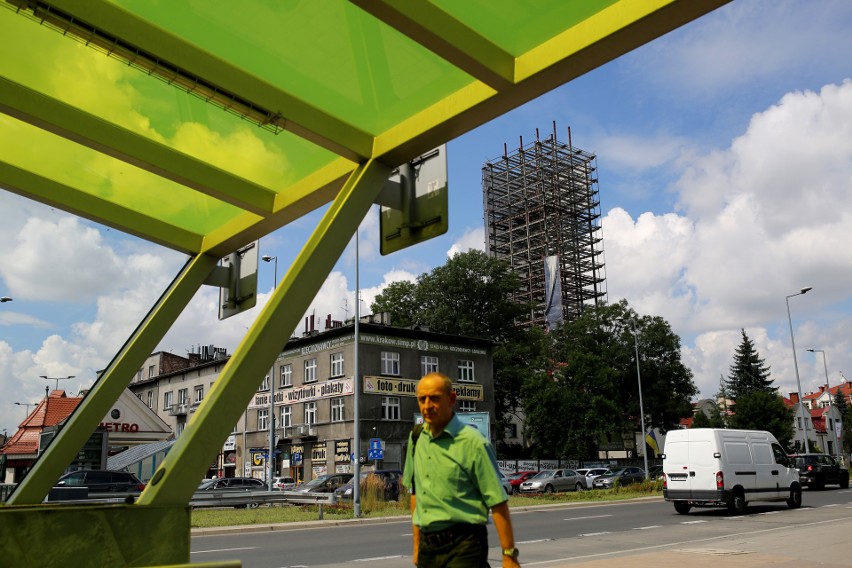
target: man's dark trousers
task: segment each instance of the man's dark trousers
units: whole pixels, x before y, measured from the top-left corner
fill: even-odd
[[[488,568],[487,556],[488,552],[487,530],[485,525],[457,525],[436,533],[420,531],[417,568]]]

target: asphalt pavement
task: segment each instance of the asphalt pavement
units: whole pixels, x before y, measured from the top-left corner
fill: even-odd
[[[686,534],[668,534],[666,539],[652,540],[626,548],[619,546],[606,547],[589,539],[567,539],[562,542],[555,541],[519,543],[522,566],[539,566],[549,568],[598,568],[602,567],[657,568],[744,568],[767,567],[790,568],[805,565],[826,568],[852,567],[852,550],[849,545],[852,528],[852,518],[848,514],[849,506],[836,506],[829,516],[814,514],[820,509],[803,508],[790,513],[802,516],[791,526],[779,517],[757,515],[736,526],[739,533],[732,536],[730,531],[697,539]],[[284,526],[254,527],[224,527],[216,529],[193,529],[192,535],[205,535],[262,530],[287,530]],[[370,568],[388,568],[411,567],[410,557],[370,558]],[[317,521],[316,524],[346,524],[350,522],[384,522],[392,519],[353,519],[341,521]],[[498,547],[492,546],[489,561],[494,568],[502,566]],[[347,563],[322,568],[352,568],[352,562]],[[619,537],[612,535],[600,539]]]

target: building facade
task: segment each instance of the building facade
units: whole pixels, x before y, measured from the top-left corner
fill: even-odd
[[[226,477],[247,476],[265,479],[271,462],[273,475],[289,476],[305,481],[326,473],[353,471],[356,378],[358,382],[360,428],[359,453],[365,465],[386,468],[401,468],[407,436],[417,418],[416,385],[422,375],[436,370],[450,376],[458,396],[457,409],[471,424],[479,422],[489,435],[494,433],[494,396],[491,345],[489,341],[434,333],[420,329],[397,328],[366,318],[358,326],[356,371],[356,338],[354,325],[328,327],[321,333],[309,327],[301,337],[290,339],[266,376],[258,378],[259,388],[225,443],[209,474]],[[204,353],[190,354],[192,360],[158,352],[150,357],[129,387],[179,434],[229,359],[223,350],[208,347]],[[378,442],[382,460],[366,459]],[[269,459],[270,432],[273,432],[273,459]]]

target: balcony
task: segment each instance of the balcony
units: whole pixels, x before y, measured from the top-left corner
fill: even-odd
[[[302,424],[293,426],[286,429],[286,437],[291,437],[294,439],[316,439],[317,435],[316,430],[313,425]]]
[[[186,416],[188,412],[188,404],[177,404],[179,405],[174,405],[169,408],[168,412],[170,416]]]

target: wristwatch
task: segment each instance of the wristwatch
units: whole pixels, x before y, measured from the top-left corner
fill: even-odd
[[[520,552],[518,548],[515,547],[511,548],[505,548],[501,551],[504,556],[508,556],[512,558],[517,559],[519,555]]]

